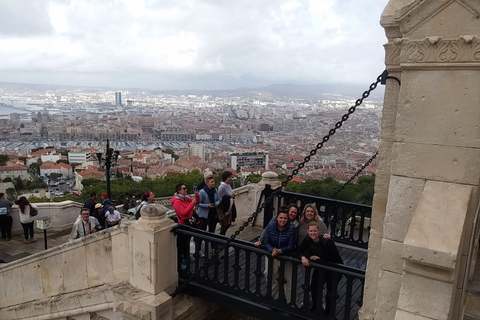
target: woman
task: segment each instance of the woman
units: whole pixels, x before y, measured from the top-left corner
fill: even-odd
[[[194,208],[197,202],[195,198],[188,196],[188,192],[187,188],[184,183],[180,183],[176,185],[176,191],[174,195],[170,201],[176,213],[177,213],[178,223],[185,225],[184,220],[191,218],[194,213]]]
[[[307,236],[308,230],[308,226],[310,222],[314,222],[318,224],[320,232],[323,238],[330,238],[329,232],[327,227],[319,215],[315,205],[316,204],[310,203],[306,204],[303,210],[302,216],[300,220],[299,225],[297,229],[296,242],[297,248]]]
[[[222,173],[222,181],[218,189],[218,195],[221,202],[220,206],[216,210],[221,212],[224,220],[220,221],[221,225],[221,229],[220,234],[225,235],[227,230],[236,217],[235,196],[234,192],[230,184],[232,181],[233,172],[227,170]]]
[[[279,212],[284,211],[288,212],[288,218],[289,222],[293,225],[295,233],[295,239],[297,239],[297,235],[299,223],[298,213],[299,209],[297,205],[292,203],[286,207],[282,205],[279,209]],[[264,229],[258,241],[257,241],[253,244],[258,247],[261,246],[264,240],[265,233],[265,229]],[[276,217],[274,216],[271,221],[275,221]],[[296,247],[299,244],[295,243]]]
[[[177,215],[178,223],[185,225],[185,221],[191,218],[194,214],[194,207],[197,202],[195,197],[188,196],[188,192],[187,188],[184,183],[180,183],[175,186],[176,191],[174,195],[170,201]],[[187,257],[189,257],[189,247],[190,237],[185,237],[181,236],[183,237],[179,237],[179,244],[181,255],[181,269],[185,271],[187,264]],[[195,257],[190,257],[190,261],[193,262],[195,261]],[[200,245],[196,243],[196,248]],[[197,248],[197,252],[199,252],[199,248]]]
[[[294,227],[288,220],[288,214],[284,208],[280,208],[275,220],[271,221],[270,222],[265,229],[264,243],[267,250],[274,257],[275,257],[281,254],[286,254],[294,249]],[[271,290],[272,298],[276,300],[279,296],[279,284],[278,280],[281,275],[280,269],[281,263],[278,259],[272,259],[272,288]],[[290,303],[291,293],[291,280],[292,268],[290,263],[286,262],[284,265],[284,272],[283,276],[284,280],[284,294],[287,303]]]
[[[155,196],[153,192],[149,190],[150,191],[146,191],[142,196],[142,201],[138,207],[135,214],[135,219],[137,220],[141,217],[140,210],[144,205],[153,204],[155,201]]]
[[[18,205],[19,211],[19,215],[20,221],[24,231],[24,236],[25,238],[24,243],[27,244],[38,241],[34,236],[34,217],[30,215],[31,206],[38,210],[38,207],[35,205],[30,203],[26,197],[22,196],[14,202]]]
[[[343,261],[333,241],[329,239],[321,238],[319,225],[315,222],[310,222],[308,226],[308,238],[303,241],[299,248],[299,252],[301,256],[302,263],[305,267],[309,267],[309,262],[314,261],[321,260],[333,263],[343,264]],[[327,293],[324,314],[329,316],[333,297],[335,300],[336,288],[340,279],[341,275],[335,272],[314,268],[311,284],[312,306],[311,310],[315,311],[317,307],[322,305],[324,283],[327,285]]]

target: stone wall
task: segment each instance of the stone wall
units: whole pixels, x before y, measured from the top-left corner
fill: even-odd
[[[36,218],[45,217],[43,216],[49,217],[51,221],[52,229],[56,231],[71,228],[80,213],[80,209],[84,206],[80,203],[71,201],[65,201],[61,202],[56,202],[34,203],[39,207],[39,212]],[[12,209],[12,216],[13,220],[12,231],[12,235],[23,235],[23,229],[19,220],[18,208],[15,204]]]
[[[385,62],[390,75],[401,80],[401,86],[393,79],[387,80],[382,121],[378,169],[376,179],[368,262],[363,306],[360,315],[361,319],[401,320],[406,319],[458,319],[462,303],[463,276],[466,272],[468,251],[473,219],[478,201],[478,186],[480,179],[480,143],[478,125],[480,117],[480,91],[477,83],[480,78],[480,2],[473,0],[390,0],[380,19],[388,39]]]
[[[79,313],[104,310],[112,307],[112,297],[105,288],[115,283],[129,280],[131,261],[125,251],[129,246],[127,223],[121,226],[102,231],[24,258],[7,264],[0,267],[0,313],[3,319],[44,319],[54,318],[53,314],[60,316]]]

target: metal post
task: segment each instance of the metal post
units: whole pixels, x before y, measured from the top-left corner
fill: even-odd
[[[106,180],[107,194],[109,199],[111,200],[110,183],[110,176],[111,160],[113,149],[110,149],[109,142],[108,138],[107,141],[107,145],[105,161],[106,173]]]
[[[264,219],[263,223],[265,228],[271,220],[274,214],[274,202],[273,200],[265,204],[264,213]],[[263,192],[265,199],[266,199],[270,198],[274,191],[271,187],[271,185],[270,184],[266,184],[264,189]]]
[[[47,249],[47,231],[48,230],[44,229],[44,245],[46,251]]]

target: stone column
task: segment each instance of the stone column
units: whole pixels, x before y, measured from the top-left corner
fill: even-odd
[[[157,294],[163,291],[171,292],[176,288],[178,279],[177,264],[176,237],[170,230],[176,225],[173,221],[165,216],[167,209],[162,205],[153,204],[151,205],[145,205],[141,210],[141,218],[132,224],[130,231],[131,236],[132,259],[133,263],[130,283],[134,286],[146,292],[153,294]]]
[[[120,286],[114,290],[115,296],[115,311],[120,319],[172,319],[173,311],[171,294],[175,289],[178,283],[176,237],[171,231],[176,224],[164,214],[168,211],[163,205],[153,204],[143,206],[141,210],[141,218],[133,223],[129,230],[132,265],[130,277],[130,283],[134,290],[126,286]]]
[[[359,319],[401,320],[406,319],[457,319],[461,302],[460,297],[471,225],[478,199],[478,186],[480,178],[480,142],[478,124],[480,117],[480,92],[478,82],[480,78],[480,2],[476,0],[390,0],[381,17],[381,24],[385,29],[388,42],[385,46],[387,71],[401,81],[401,86],[394,80],[387,80],[383,113],[378,172],[375,188],[364,301]]]
[[[274,190],[279,187],[281,183],[278,179],[278,174],[274,172],[267,171],[262,174],[262,178],[260,182],[256,185],[255,190],[255,210],[257,207],[257,205],[262,193],[262,192],[267,184]],[[258,215],[256,220],[255,222],[255,226],[263,226],[264,215],[264,211],[262,210]],[[275,211],[274,214],[275,216]]]

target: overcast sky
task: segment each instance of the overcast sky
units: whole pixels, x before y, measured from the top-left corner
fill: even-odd
[[[76,85],[108,86],[114,88],[189,89],[231,89],[285,83],[308,84],[337,83],[341,82],[368,86],[385,69],[383,45],[386,41],[383,28],[379,25],[380,15],[389,0],[136,0],[0,0],[0,81]]]

